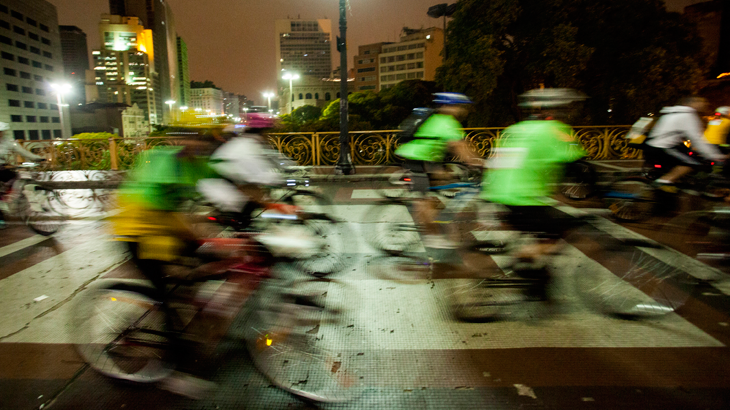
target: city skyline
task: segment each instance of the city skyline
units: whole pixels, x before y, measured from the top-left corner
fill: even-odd
[[[275,20],[288,18],[317,19],[327,18],[332,20],[333,31],[339,34],[339,0],[300,0],[294,3],[290,0],[272,0],[264,2],[257,2],[234,0],[213,0],[206,2],[188,2],[180,0],[167,0],[175,15],[177,32],[187,43],[190,69],[190,79],[198,81],[210,80],[226,91],[245,95],[258,102],[262,101],[261,92],[275,91],[277,86],[274,35]],[[348,15],[348,68],[352,68],[352,58],[357,54],[357,46],[385,41],[397,41],[402,27],[442,27],[443,21],[431,18],[426,15],[427,8],[440,2],[436,0],[402,0],[395,2],[388,0],[351,0]],[[99,46],[98,26],[101,14],[109,13],[109,0],[47,0],[58,8],[59,24],[79,26],[88,35],[89,51]],[[703,0],[666,0],[667,8],[672,11],[680,11],[688,5],[701,2]],[[339,58],[333,55],[333,68],[339,65]]]

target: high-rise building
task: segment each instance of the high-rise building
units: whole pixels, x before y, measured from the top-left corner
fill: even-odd
[[[224,114],[229,115],[233,117],[239,117],[240,113],[239,96],[234,93],[224,92],[223,93],[223,104]]]
[[[63,79],[63,64],[56,7],[44,0],[3,0],[0,4],[0,41],[2,69],[0,76],[0,121],[11,124],[9,133],[16,139],[29,139],[33,140],[59,138],[63,136],[61,125],[63,119],[66,135],[71,135],[67,112],[64,118],[59,114],[56,95],[49,85]]]
[[[128,17],[112,15],[103,15],[99,28],[102,41],[102,49],[92,51],[94,63],[95,77],[99,92],[99,98],[100,102],[123,103],[131,106],[136,103],[146,114],[151,124],[160,124],[157,108],[160,104],[156,99],[152,74],[155,70],[153,36],[151,30],[145,29],[137,17]]]
[[[190,80],[188,63],[187,46],[184,40],[178,36],[177,41],[178,77],[180,86],[179,93],[178,107],[190,106]]]
[[[111,14],[138,17],[146,28],[152,30],[154,46],[154,64],[157,77],[156,86],[154,90],[156,99],[159,103],[156,108],[157,116],[166,122],[170,121],[169,110],[163,110],[164,102],[168,100],[179,100],[179,79],[177,67],[177,37],[175,29],[173,13],[166,0],[109,0]]]
[[[277,75],[282,71],[293,72],[303,76],[311,76],[317,78],[328,78],[332,70],[332,34],[331,21],[326,19],[318,20],[276,20],[275,24],[276,38],[276,53]]]
[[[201,112],[202,114],[217,115],[224,115],[223,96],[223,91],[216,88],[193,88],[191,91],[191,104],[190,106],[193,110]]]
[[[358,91],[372,90],[379,91],[379,55],[384,45],[388,45],[393,43],[376,43],[358,47],[358,55],[354,57],[355,89]]]
[[[60,25],[59,29],[65,77],[72,86],[72,91],[66,100],[72,105],[78,105],[86,102],[85,87],[86,70],[89,70],[89,58],[86,33],[76,26]]]
[[[435,78],[436,70],[444,62],[442,57],[444,35],[443,30],[439,28],[415,29],[404,28],[399,42],[383,46],[379,59],[379,74],[380,90],[390,88],[402,80],[418,79],[432,82]]]

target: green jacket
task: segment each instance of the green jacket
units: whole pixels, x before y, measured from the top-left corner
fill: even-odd
[[[179,158],[178,155],[182,147],[162,147],[143,152],[138,159],[138,163],[120,189],[120,194],[125,196],[129,200],[142,204],[156,210],[169,211],[176,211],[183,201],[194,197],[197,183],[200,179],[209,178],[216,178],[217,174],[208,166],[208,157]]]
[[[492,202],[515,206],[543,206],[548,204],[544,199],[553,193],[553,186],[562,176],[563,164],[574,161],[584,156],[585,152],[576,144],[571,136],[571,127],[559,121],[525,121],[507,128],[504,132],[493,158],[488,161],[481,197]]]
[[[442,162],[446,156],[448,142],[461,140],[463,138],[462,127],[460,123],[450,115],[438,114],[434,114],[425,121],[419,128],[414,135],[417,139],[402,145],[396,150],[395,154],[406,159],[436,162]]]

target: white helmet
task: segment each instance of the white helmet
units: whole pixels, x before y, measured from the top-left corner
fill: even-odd
[[[721,106],[723,107],[719,107],[714,111],[724,116],[730,116],[730,106]]]
[[[10,130],[9,124],[8,124],[4,122],[0,122],[0,132],[6,131]]]

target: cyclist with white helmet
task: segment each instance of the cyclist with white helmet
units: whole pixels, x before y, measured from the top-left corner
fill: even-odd
[[[17,173],[8,165],[15,162],[14,155],[20,155],[26,160],[39,162],[45,159],[26,150],[15,141],[9,133],[5,135],[10,129],[8,123],[0,122],[0,184],[4,184],[7,188],[17,177]],[[0,213],[0,229],[5,228],[5,223],[3,219],[2,213]],[[5,191],[5,189],[0,189],[0,191]]]
[[[513,229],[524,232],[537,232],[538,241],[518,250],[515,256],[519,264],[513,268],[518,275],[526,278],[537,279],[541,285],[530,290],[537,299],[547,300],[547,288],[551,277],[540,256],[552,254],[558,249],[559,240],[570,226],[562,214],[551,207],[548,197],[552,194],[566,164],[581,158],[586,154],[577,144],[572,136],[571,127],[560,120],[568,118],[573,110],[574,103],[585,99],[585,95],[570,89],[536,89],[521,95],[520,106],[533,112],[528,120],[517,123],[505,129],[492,159],[488,161],[481,198],[505,206],[510,210],[505,219]]]
[[[436,93],[434,102],[438,107],[435,114],[431,115],[418,129],[414,135],[415,139],[399,147],[396,151],[396,155],[406,159],[405,167],[412,171],[412,190],[425,194],[431,185],[434,174],[439,171],[447,153],[451,153],[470,165],[481,167],[483,161],[470,150],[468,144],[464,141],[461,121],[465,120],[472,102],[467,96],[457,93]],[[454,245],[441,236],[438,225],[433,222],[438,213],[437,206],[440,202],[435,198],[425,197],[414,205],[416,221],[424,227],[424,245],[433,248],[452,248]]]

